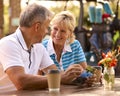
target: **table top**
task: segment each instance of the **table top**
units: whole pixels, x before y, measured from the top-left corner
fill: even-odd
[[[0,92],[0,96],[84,96],[82,95],[87,96],[120,96],[120,78],[115,78],[115,86],[114,90],[110,91],[105,91],[103,88],[103,86],[96,87],[80,88],[79,86],[69,85],[61,85],[60,92],[58,93],[50,93],[47,89],[45,90],[29,91],[31,90],[27,91],[16,91],[4,92]]]

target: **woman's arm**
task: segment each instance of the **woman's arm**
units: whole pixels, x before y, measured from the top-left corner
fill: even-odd
[[[87,63],[85,62],[81,62],[80,64],[83,68],[84,69],[88,68],[87,67]]]

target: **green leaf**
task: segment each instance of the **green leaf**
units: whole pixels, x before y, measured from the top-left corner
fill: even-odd
[[[89,65],[86,69],[88,73],[89,72],[94,73],[95,69],[94,67],[90,66]]]
[[[109,74],[105,73],[104,75],[104,79],[108,82],[109,82]]]

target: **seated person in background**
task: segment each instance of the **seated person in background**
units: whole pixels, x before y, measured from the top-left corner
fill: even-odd
[[[75,19],[73,15],[73,14],[68,11],[61,11],[63,12],[59,13],[52,19],[51,24],[51,35],[50,39],[46,40],[43,40],[43,44],[46,48],[50,56],[58,68],[59,70],[64,71],[72,67],[76,67],[80,66],[80,70],[84,71],[87,67],[86,59],[82,48],[81,45],[78,40],[75,39],[74,31],[75,25]],[[72,69],[71,71],[73,72]]]
[[[49,10],[44,7],[40,5],[34,4],[30,4],[32,5],[28,5],[26,9],[21,13],[20,18],[20,25],[16,31],[12,34],[1,39],[0,42],[0,92],[10,90],[32,90],[43,89],[48,87],[47,80],[46,76],[38,75],[38,70],[43,70],[44,73],[47,73],[47,70],[50,69],[57,69],[56,65],[54,63],[51,58],[50,58],[48,53],[44,47],[40,42],[41,42],[44,36],[47,31],[48,26],[50,21],[53,16],[53,15]],[[76,74],[71,76],[71,68],[63,73],[62,74],[62,78],[61,83],[65,84],[70,82],[75,78],[81,73],[81,69],[80,71],[78,66],[76,71],[74,68],[72,69],[74,72]]]

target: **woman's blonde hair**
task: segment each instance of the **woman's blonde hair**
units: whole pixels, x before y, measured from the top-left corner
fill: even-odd
[[[60,26],[65,28],[69,30],[71,33],[69,37],[68,38],[68,43],[70,44],[75,40],[75,36],[73,32],[74,32],[75,24],[75,19],[72,13],[68,11],[63,11],[59,13],[55,15],[56,16],[52,19],[51,24],[51,26],[55,24],[59,24]]]

